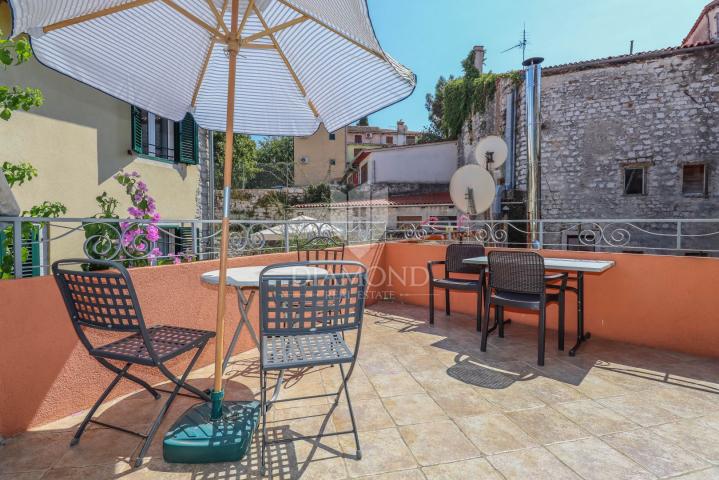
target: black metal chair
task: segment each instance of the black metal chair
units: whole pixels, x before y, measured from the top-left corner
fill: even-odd
[[[337,261],[311,261],[272,265],[262,271],[260,277],[260,318],[261,340],[260,350],[261,370],[261,403],[262,425],[261,452],[261,471],[264,476],[265,468],[265,449],[268,444],[352,433],[356,443],[356,457],[362,458],[357,429],[347,385],[354,368],[360,343],[367,279],[367,268],[359,262]],[[268,441],[265,416],[274,403],[299,400],[310,398],[335,396],[335,408],[344,389],[353,430],[331,433],[320,432],[317,436],[295,436],[291,438]],[[273,398],[268,400],[268,372],[279,372],[279,382],[285,369],[310,368],[325,365],[338,365],[342,384],[337,392],[277,400],[277,386]],[[296,275],[278,274],[272,270],[293,266],[310,266],[324,269],[327,273],[316,275]],[[355,331],[356,335],[353,348],[344,338],[344,332]],[[344,367],[349,364],[346,375]]]
[[[491,305],[495,305],[495,317],[498,324],[499,337],[504,337],[504,307],[527,309],[539,312],[538,339],[538,365],[544,365],[545,353],[546,315],[546,305],[556,301],[559,305],[559,318],[558,349],[564,350],[564,303],[568,274],[545,275],[544,258],[535,252],[511,251],[491,251],[488,256],[488,280],[485,296],[485,307],[482,324],[481,351],[485,352],[487,347],[489,309]],[[557,280],[561,282],[558,286],[558,290],[555,294]]]
[[[481,328],[482,301],[485,282],[485,267],[480,265],[468,265],[463,262],[466,258],[481,257],[485,255],[484,245],[459,243],[448,245],[444,261],[430,261],[427,266],[429,274],[429,324],[434,325],[434,288],[441,288],[445,290],[445,307],[446,315],[450,315],[451,311],[450,302],[450,290],[477,292],[477,331]],[[444,265],[444,278],[435,278],[433,270],[435,265]],[[450,274],[467,274],[478,275],[477,279],[452,278]]]
[[[90,422],[144,438],[135,466],[140,465],[165,414],[178,394],[183,395],[179,389],[185,389],[195,397],[209,402],[209,397],[202,391],[185,382],[187,377],[210,339],[214,337],[214,332],[173,326],[146,326],[130,276],[123,266],[114,262],[84,259],[67,259],[53,262],[52,271],[63,298],[77,336],[92,358],[117,375],[91,408],[76,432],[69,445],[75,446]],[[105,423],[92,418],[99,407],[123,378],[132,381],[147,390],[156,400],[160,398],[158,391],[171,393],[146,434],[141,433]],[[162,374],[175,384],[174,389],[168,390],[150,386],[147,382],[129,373],[132,365],[139,365],[158,368]],[[193,349],[197,349],[183,374],[178,378],[165,366],[166,362]],[[112,342],[96,347],[86,335],[86,328],[127,335]],[[120,361],[123,366],[116,366],[111,361]]]

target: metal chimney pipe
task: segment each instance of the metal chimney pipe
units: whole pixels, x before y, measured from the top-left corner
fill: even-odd
[[[539,221],[541,213],[541,139],[540,124],[541,102],[541,76],[543,57],[534,57],[524,61],[525,73],[525,95],[527,126],[527,155],[528,159],[527,182],[527,209],[529,224],[529,242],[532,248],[541,248]]]

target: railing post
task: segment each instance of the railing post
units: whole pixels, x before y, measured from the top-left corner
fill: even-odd
[[[191,226],[191,236],[192,242],[191,251],[194,260],[201,260],[200,255],[199,248],[197,222],[192,221]]]
[[[682,223],[681,221],[677,221],[677,235],[676,246],[677,250],[681,250],[682,248]]]
[[[23,277],[22,266],[22,220],[13,220],[13,243],[14,275],[17,280]]]
[[[544,223],[541,219],[538,222],[538,227],[539,231],[538,234],[538,238],[539,244],[537,248],[539,249],[543,249],[544,247]]]
[[[291,252],[290,251],[289,230],[289,225],[286,220],[285,220],[283,232],[284,248],[285,253]]]

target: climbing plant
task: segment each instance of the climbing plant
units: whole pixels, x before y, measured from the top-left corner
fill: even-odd
[[[43,102],[43,97],[41,92],[38,88],[14,86],[0,85],[0,119],[7,121],[11,118],[13,111],[19,110],[28,111],[32,108],[41,106]],[[0,65],[5,69],[13,65],[19,65],[29,60],[32,55],[32,50],[28,41],[24,39],[11,40],[2,38],[2,31],[0,31]]]
[[[517,85],[521,80],[519,72],[512,72],[500,74],[490,73],[481,73],[474,65],[474,51],[472,50],[462,62],[464,75],[457,78],[451,76],[447,79],[441,76],[437,83],[434,95],[428,94],[425,105],[429,113],[430,126],[427,130],[436,134],[431,138],[435,138],[438,133],[443,139],[454,139],[460,134],[465,123],[471,121],[472,115],[484,113],[490,100],[495,97],[497,82],[500,78],[511,78]]]

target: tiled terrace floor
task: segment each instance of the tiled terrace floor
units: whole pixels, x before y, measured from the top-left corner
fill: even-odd
[[[546,367],[536,367],[535,329],[514,324],[508,327],[505,340],[492,336],[488,353],[479,352],[479,338],[468,316],[438,314],[435,328],[426,325],[426,309],[384,302],[368,310],[358,366],[349,385],[361,432],[363,460],[354,460],[354,444],[350,435],[273,446],[270,478],[339,479],[362,476],[374,479],[626,479],[681,478],[687,480],[719,479],[719,361],[591,339],[574,359],[556,351],[554,339],[549,340]],[[161,434],[151,449],[152,457],[143,468],[131,470],[127,458],[139,442],[135,437],[97,427],[87,432],[79,446],[69,450],[68,441],[78,415],[9,440],[0,450],[0,480],[121,478],[206,479],[257,478],[257,448],[240,464],[168,465],[161,460]],[[331,402],[324,398],[280,404],[271,413],[273,435],[300,435],[348,429],[349,421],[343,402],[330,414]],[[160,405],[143,392],[111,404],[99,418],[143,429]],[[256,351],[236,357],[227,390],[230,398],[250,398],[258,389]],[[322,368],[291,379],[284,397],[333,390],[338,386],[339,368]],[[193,400],[180,398],[161,429],[161,433]],[[195,383],[209,385],[210,368],[195,371]]]

